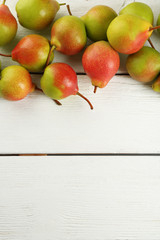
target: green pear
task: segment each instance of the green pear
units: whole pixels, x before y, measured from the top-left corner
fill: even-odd
[[[126,14],[134,15],[138,17],[140,17],[144,20],[152,24],[153,24],[154,18],[152,10],[147,4],[139,2],[134,2],[127,5],[127,6],[122,9],[119,13],[119,15]]]
[[[160,23],[160,13],[157,20],[157,24],[159,27]],[[157,30],[160,34],[160,29],[158,29]]]
[[[83,16],[81,18],[83,21],[85,25],[87,33],[88,38],[92,40],[93,41],[107,40],[106,32],[110,23],[117,15],[117,13],[111,8],[107,6],[103,5],[97,5],[92,8]]]
[[[16,9],[18,18],[21,25],[26,28],[34,30],[41,30],[47,27],[53,20],[60,7],[60,5],[57,1],[53,0],[20,0],[17,2]]]
[[[157,92],[160,92],[160,74],[152,85],[152,89]]]
[[[27,95],[35,90],[35,86],[32,82],[31,76],[27,70],[21,66],[11,65],[13,66],[9,66],[2,70],[1,74],[0,85],[0,97],[2,97],[8,100],[13,101],[17,101],[22,99],[26,97]]]
[[[128,71],[128,72],[132,78],[142,82],[149,82],[154,80],[160,72],[160,53],[154,49],[150,47],[144,46],[142,49],[135,53],[129,56],[128,57],[126,63],[126,67]]]
[[[108,28],[107,33],[108,40],[112,47],[116,50],[121,53],[127,54],[131,54],[136,52],[140,50],[143,46],[146,41],[151,35],[153,31],[152,30],[152,25],[148,22],[139,17],[133,15],[125,14],[117,17],[111,22]]]

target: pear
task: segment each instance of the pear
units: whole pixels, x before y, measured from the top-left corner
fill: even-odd
[[[157,92],[160,92],[160,74],[152,85],[152,89]]]
[[[80,52],[85,46],[87,41],[87,37],[84,23],[83,22],[81,19],[75,16],[64,16],[57,20],[53,25],[51,32],[51,45],[55,46],[57,51],[67,55],[74,55]]]
[[[6,45],[7,44],[13,40],[16,35],[18,26],[15,18],[10,11],[8,7],[8,6],[5,5],[5,0],[4,0],[3,4],[0,5],[0,46]]]
[[[126,63],[126,67],[128,71],[128,72],[132,78],[142,82],[148,82],[152,81],[156,78],[160,71],[160,53],[154,49],[150,47],[145,46],[137,52],[129,56],[128,57]]]
[[[125,14],[134,15],[138,17],[140,17],[144,20],[152,24],[153,24],[154,18],[152,10],[147,4],[139,2],[134,2],[127,5],[127,6],[122,9],[119,13],[119,15]]]
[[[28,70],[28,71],[35,72],[43,71],[46,65],[50,51],[50,44],[48,40],[44,37],[39,35],[33,34],[32,35],[28,35],[21,39],[14,49],[12,51],[11,55],[7,55],[1,54],[0,55],[8,57],[12,57],[12,60],[17,62]],[[54,57],[53,51],[51,54],[50,61],[51,63]]]
[[[65,5],[63,4],[59,4],[57,1],[53,0],[19,0],[16,5],[16,9],[18,18],[21,25],[26,28],[33,30],[41,30],[46,28],[53,20],[60,7],[60,5]]]
[[[50,45],[48,40],[44,37],[39,35],[33,34],[31,35],[29,35],[21,39],[14,49],[12,51],[12,58],[13,60],[18,62],[19,63],[28,70],[34,72],[42,71],[45,67],[48,57],[48,55],[50,51]],[[50,63],[53,59],[54,55],[52,54],[50,61]]]
[[[117,15],[117,13],[111,8],[107,6],[103,5],[97,5],[92,8],[83,16],[81,18],[83,21],[85,25],[87,33],[88,38],[93,41],[107,40],[106,32],[110,23]]]
[[[24,98],[30,93],[33,91],[34,91],[35,86],[32,82],[31,77],[28,71],[24,68],[20,66],[16,66],[14,65],[12,66],[6,67],[6,68],[2,70],[1,74],[0,85],[0,96],[8,100],[15,101],[20,100]]]
[[[147,39],[151,36],[153,29],[154,29],[150,23],[137,16],[127,14],[123,14],[115,18],[111,23],[108,28],[107,33],[108,40],[112,47],[116,50],[121,53],[127,54],[131,54],[136,52],[140,50],[143,46]]]
[[[160,15],[159,13],[157,21],[157,25],[160,25]],[[158,29],[157,30],[160,34],[160,29]]]
[[[112,48],[108,42],[104,41],[98,41],[88,46],[84,53],[82,58],[82,62],[84,70],[86,73],[91,79],[92,85],[96,87],[95,88],[94,92],[96,92],[97,87],[102,88],[104,88],[113,76],[115,75],[119,68],[120,62],[119,54]]]
[[[48,65],[45,70],[40,82],[43,93],[52,99],[57,100],[59,100],[67,97],[71,95],[78,95],[88,102],[92,110],[93,108],[93,107],[89,100],[85,98],[82,94],[78,92],[78,85],[77,76],[75,72],[68,64],[62,63],[55,63]]]

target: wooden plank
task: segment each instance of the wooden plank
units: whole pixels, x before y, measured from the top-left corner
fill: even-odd
[[[98,89],[97,94],[93,94],[93,88],[88,77],[84,76],[79,76],[79,85],[80,91],[90,99],[94,106],[94,110],[91,111],[87,103],[77,96],[71,96],[61,101],[64,106],[58,106],[50,99],[41,93],[37,92],[31,94],[26,98],[18,102],[11,102],[1,99],[0,103],[1,115],[0,113],[1,134],[0,154],[13,153],[80,153],[160,153],[159,143],[160,141],[160,123],[159,125],[160,114],[159,110],[160,106],[160,95],[152,90],[150,85],[145,85],[134,80],[127,76],[115,76],[105,89]]]
[[[79,1],[71,0],[63,1],[61,0],[61,2],[65,2],[70,5],[74,16],[75,15],[79,17],[83,15],[92,7],[96,5],[103,4],[111,7],[118,13],[123,3],[129,3],[133,1],[129,0],[113,0],[115,1],[110,0],[106,1],[107,0],[99,0],[101,1],[94,0],[86,1],[88,0]],[[69,64],[74,68],[76,72],[84,72],[81,61],[81,59],[83,52],[82,52],[75,56],[66,56],[57,52],[55,52],[55,60],[53,61],[60,62],[64,62]],[[0,52],[6,53],[10,53],[14,47],[18,42],[21,38],[29,34],[35,34],[35,31],[28,30],[24,28],[19,25],[19,27],[17,35],[14,41],[6,46],[0,48]],[[140,2],[143,2],[151,6],[154,12],[155,16],[155,20],[157,20],[157,17],[159,13],[159,0],[152,1],[150,0],[144,0]],[[2,68],[3,68],[9,65],[13,65],[17,64],[17,63],[8,58],[1,57],[2,64]],[[120,54],[121,60],[121,65],[119,71],[119,73],[126,73],[125,63],[126,59],[125,55]],[[155,32],[152,37],[153,42],[156,48],[156,49],[160,51],[159,42],[159,40],[160,36]],[[7,1],[7,5],[10,7],[15,17],[16,15],[15,6],[17,2],[17,0],[13,0],[11,1]],[[65,6],[62,6],[56,17],[56,19],[68,14],[68,13]],[[50,33],[51,27],[49,27],[49,28],[42,32],[36,32],[37,34],[41,34],[50,39]],[[148,43],[145,44],[148,45]]]
[[[160,196],[159,192],[160,184],[160,157],[22,157],[0,158],[0,187],[1,191],[0,204],[0,240],[33,240],[37,239],[42,240],[51,240],[55,239],[60,240],[98,240],[160,240]]]
[[[24,154],[61,153],[153,153],[160,153],[159,146],[159,94],[154,93],[148,85],[143,85],[133,80],[126,76],[116,76],[109,84],[107,88],[98,91],[96,95],[92,94],[92,87],[89,80],[86,76],[79,76],[79,81],[80,91],[86,95],[94,103],[95,111],[90,111],[86,103],[77,97],[71,97],[62,101],[63,107],[56,106],[52,101],[41,94],[36,92],[19,102],[8,102],[2,99],[0,101],[0,106],[1,112],[0,116],[1,130],[1,135],[0,154],[5,154],[20,153]],[[71,0],[67,1],[71,6],[74,15],[80,16],[90,8],[97,4],[106,4],[112,7],[118,12],[123,2],[118,0],[114,1],[109,0],[106,2],[105,0],[75,1]],[[82,72],[82,67],[78,55],[70,61],[71,58],[65,57],[61,55],[61,58],[56,57],[57,61],[61,61],[66,62],[72,65],[76,71]],[[27,34],[34,33],[19,26],[18,36],[12,44],[0,49],[9,52],[20,38]],[[151,6],[157,17],[159,9],[158,7],[159,1],[154,1],[148,0],[144,1]],[[15,16],[15,8],[16,1],[7,1],[7,2]],[[6,59],[2,58],[2,69],[9,64],[16,64]],[[64,6],[57,15],[57,17],[67,14],[66,8]],[[42,34],[49,37],[49,29]],[[35,76],[36,82],[41,76]],[[157,40],[156,48],[159,45]],[[125,66],[122,61],[123,69]]]

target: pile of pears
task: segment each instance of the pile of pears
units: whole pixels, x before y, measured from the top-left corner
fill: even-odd
[[[54,50],[69,56],[77,54],[83,50],[82,63],[85,72],[89,77],[94,88],[94,93],[100,88],[104,88],[117,72],[120,66],[120,60],[119,53],[128,55],[126,63],[126,67],[129,74],[132,78],[145,83],[152,82],[152,87],[155,91],[160,92],[160,53],[156,51],[150,39],[151,34],[155,30],[160,31],[160,14],[157,21],[157,26],[153,26],[154,17],[151,8],[146,4],[139,2],[133,2],[124,7],[118,14],[110,7],[103,5],[98,5],[93,7],[84,15],[80,17],[73,16],[69,6],[67,5],[69,15],[64,16],[54,21],[56,14],[65,3],[60,4],[55,0],[18,0],[16,7],[17,17],[20,25],[25,28],[37,31],[43,30],[52,24],[51,33],[51,38],[47,39],[43,36],[35,33],[23,37],[14,48],[10,54],[6,54],[0,53],[4,57],[11,57],[13,61],[19,62],[19,66],[15,65],[9,66],[5,68],[1,71],[0,87],[0,96],[8,100],[15,101],[23,99],[30,93],[36,90],[40,91],[53,100],[59,105],[61,105],[60,100],[71,95],[78,95],[88,102],[92,110],[93,106],[88,99],[79,92],[77,75],[73,68],[64,63],[53,62],[54,58]],[[0,46],[8,45],[15,37],[18,29],[18,24],[16,19],[12,14],[6,4],[6,0],[4,0],[0,6]],[[40,82],[41,89],[32,82],[31,73],[41,73],[42,75]],[[143,46],[148,39],[151,47]],[[92,41],[88,47],[87,43],[87,37]]]

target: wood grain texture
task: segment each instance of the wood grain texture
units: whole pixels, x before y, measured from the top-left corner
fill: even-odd
[[[115,76],[105,89],[99,90],[95,96],[93,93],[93,89],[87,76],[79,76],[79,86],[80,90],[85,96],[89,98],[94,105],[94,110],[90,111],[88,105],[76,95],[62,101],[63,105],[61,108],[57,106],[49,99],[42,94],[38,92],[33,93],[23,100],[18,102],[9,102],[0,98],[0,113],[1,135],[0,154],[27,153],[122,153],[160,153],[159,144],[160,139],[159,135],[160,129],[159,120],[160,116],[159,111],[160,100],[158,94],[152,91],[151,86],[139,83],[126,76]],[[106,2],[105,0],[75,1],[71,0],[66,2],[70,4],[73,14],[80,16],[96,4],[106,4],[112,7],[118,12],[123,3],[129,3],[121,0],[112,1],[110,0]],[[72,58],[61,55],[55,55],[55,61],[62,61],[71,64],[77,72],[82,72],[81,58],[78,56]],[[13,44],[0,49],[0,51],[9,52],[17,42],[21,38],[25,35],[33,33],[33,31],[27,30],[19,26],[18,34]],[[151,6],[155,14],[155,19],[157,18],[159,1],[152,1],[149,0],[141,2],[145,2]],[[15,10],[16,0],[7,2],[14,15],[16,15]],[[57,18],[68,13],[64,5],[57,14]],[[6,59],[2,58],[2,69],[9,64],[16,64]],[[42,33],[49,38],[50,28]],[[37,75],[33,77],[38,84],[41,76]],[[159,47],[159,42],[157,39],[155,47]],[[121,66],[125,67],[123,61]],[[158,35],[155,34],[158,40]]]
[[[0,113],[1,134],[0,154],[11,153],[160,153],[159,143],[160,141],[160,123],[159,125],[160,114],[159,110],[160,106],[160,95],[152,90],[150,85],[145,85],[135,81],[127,76],[115,76],[105,89],[98,89],[97,94],[93,94],[93,88],[88,77],[84,76],[79,76],[79,81],[80,91],[92,101],[95,110],[91,110],[86,102],[78,96],[71,96],[61,101],[63,105],[58,106],[50,99],[41,93],[37,92],[31,94],[23,100],[18,102],[11,102],[1,99],[0,103],[1,115]]]
[[[116,240],[160,240],[160,196],[159,192],[160,182],[160,157],[127,156],[97,157],[39,157],[10,157],[0,157],[0,240]],[[152,91],[151,86],[139,83],[126,76],[115,76],[105,89],[98,89],[97,94],[93,95],[93,89],[87,76],[79,76],[79,89],[93,102],[95,110],[91,111],[86,103],[76,95],[62,101],[63,107],[58,107],[49,99],[39,92],[33,93],[23,100],[18,102],[10,102],[0,99],[0,117],[1,131],[0,154],[24,153],[160,153],[159,143],[160,139],[159,135],[160,129],[159,119],[160,95]],[[81,1],[67,0],[70,5],[74,15],[80,16],[96,4],[105,4],[113,8],[118,12],[123,3],[122,0],[109,1],[103,0],[85,0]],[[83,72],[81,61],[82,53],[72,58],[55,53],[55,61],[67,62],[78,72]],[[34,32],[19,27],[18,35],[13,43],[3,48],[0,48],[0,52],[9,53],[21,37]],[[153,1],[152,0],[141,1],[150,5],[154,11],[156,20],[159,13],[159,0]],[[1,58],[2,68],[15,63],[8,59]],[[153,43],[159,51],[159,36],[154,32]],[[125,73],[125,57],[121,57],[121,64],[120,73]],[[9,1],[7,2],[15,16],[15,0]],[[62,7],[56,18],[67,14],[66,8]],[[50,29],[43,32],[44,36],[50,38]],[[40,75],[33,76],[34,82],[39,83]]]
[[[0,240],[33,240],[37,239],[42,240],[110,240],[160,240],[160,195],[159,191],[160,181],[160,157],[26,157],[16,158],[0,157],[0,187],[1,191],[0,204]]]

